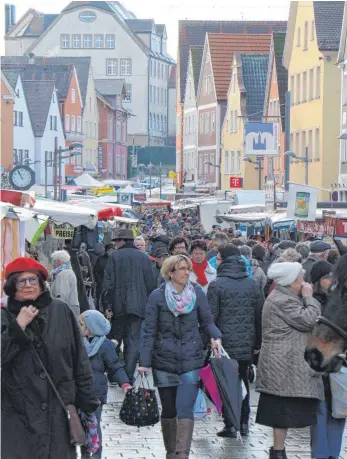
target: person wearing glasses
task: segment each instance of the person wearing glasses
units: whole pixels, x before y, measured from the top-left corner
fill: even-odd
[[[162,407],[161,421],[163,438],[168,458],[188,459],[194,426],[194,406],[198,392],[199,373],[204,364],[204,352],[200,332],[201,328],[211,340],[212,348],[216,351],[221,334],[215,325],[205,295],[200,286],[190,281],[189,277],[192,270],[192,264],[187,256],[177,255],[169,258],[163,263],[162,274],[165,281],[160,287],[151,293],[147,304],[144,329],[144,335],[140,352],[140,365],[138,369],[140,374],[147,374],[152,367],[154,382],[158,389]]]
[[[70,437],[66,412],[51,387],[45,371],[39,361],[38,354],[58,391],[65,405],[74,405],[87,413],[96,411],[99,404],[94,395],[92,373],[87,353],[82,341],[78,323],[69,307],[59,299],[52,298],[46,284],[49,274],[46,268],[35,260],[28,258],[20,257],[8,264],[5,269],[4,291],[8,298],[6,307],[1,308],[1,365],[2,369],[1,386],[1,434],[2,438],[1,456],[5,458],[26,458],[77,459],[76,448],[70,444]]]
[[[72,268],[70,254],[64,250],[59,250],[54,252],[53,252],[51,256],[54,268],[51,272],[51,293],[54,298],[58,298],[67,304],[73,312],[77,320],[79,320],[80,308],[78,297],[77,282],[76,276]]]

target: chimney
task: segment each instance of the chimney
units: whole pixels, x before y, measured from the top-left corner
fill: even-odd
[[[10,4],[5,4],[5,33],[7,33],[16,22],[15,6]]]

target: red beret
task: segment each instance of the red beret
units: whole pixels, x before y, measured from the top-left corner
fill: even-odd
[[[47,280],[49,276],[48,270],[41,264],[35,260],[30,258],[23,257],[19,257],[8,264],[5,269],[5,277],[7,278],[10,274],[20,272],[28,272],[41,273],[45,280]]]

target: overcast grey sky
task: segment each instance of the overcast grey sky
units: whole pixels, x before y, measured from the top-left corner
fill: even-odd
[[[287,20],[289,11],[289,0],[169,0],[124,0],[122,2],[125,7],[130,10],[139,18],[152,18],[158,23],[162,23],[166,24],[168,35],[168,49],[170,54],[176,59],[177,55],[178,31],[178,19],[204,20]],[[45,13],[58,13],[70,2],[66,0],[44,1],[30,0],[9,2],[16,6],[16,13],[17,21],[30,7]],[[4,55],[4,11],[3,2],[1,2],[0,19],[0,32],[1,40],[0,53]]]

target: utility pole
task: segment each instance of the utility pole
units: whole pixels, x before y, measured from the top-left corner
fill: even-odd
[[[258,189],[261,190],[262,188],[262,178],[261,174],[262,166],[262,159],[259,155],[257,159],[258,165]]]
[[[47,198],[48,191],[47,180],[47,151],[45,151],[44,162],[44,170],[45,186],[45,198]]]
[[[159,170],[160,176],[160,199],[162,199],[162,162],[160,162]]]
[[[288,152],[291,150],[290,139],[290,121],[291,99],[291,95],[290,91],[288,91],[285,96],[285,151]],[[289,155],[285,155],[285,190],[287,191],[289,190],[290,170],[290,157]]]

